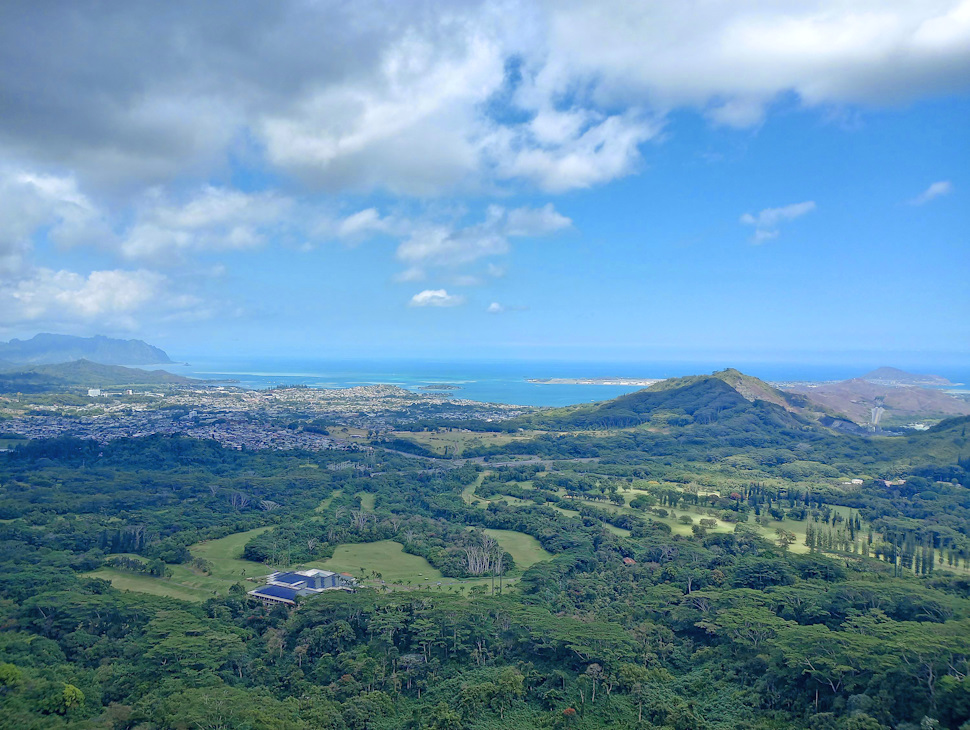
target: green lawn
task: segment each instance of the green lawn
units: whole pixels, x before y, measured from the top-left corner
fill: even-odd
[[[333,557],[325,561],[317,561],[301,566],[307,568],[319,568],[332,571],[349,573],[367,586],[379,587],[385,584],[389,589],[426,588],[437,588],[440,582],[443,588],[464,590],[475,585],[489,585],[490,578],[460,579],[444,576],[422,557],[405,553],[402,544],[389,540],[371,543],[343,544],[336,546]],[[505,579],[505,587],[512,588],[518,579]],[[374,574],[380,574],[380,580]]]
[[[308,564],[308,567],[316,567],[337,572],[347,572],[358,578],[369,578],[371,573],[379,573],[385,582],[393,584],[433,584],[443,580],[443,575],[422,557],[405,553],[401,544],[390,539],[373,543],[341,544],[335,548],[333,556],[325,561]]]
[[[376,495],[372,493],[364,492],[360,492],[354,495],[361,499],[361,506],[363,510],[370,512],[375,511]]]
[[[476,488],[481,484],[489,472],[481,472],[475,481],[463,488],[461,495],[462,499],[466,504],[487,507],[489,501],[475,495]]]
[[[631,537],[631,531],[624,528],[617,527],[613,525],[608,523],[604,523],[604,527],[610,532],[616,535],[623,537]]]
[[[494,529],[484,529],[486,533],[496,539],[501,547],[513,556],[517,567],[525,569],[537,562],[551,559],[552,555],[546,551],[534,537],[517,531]]]
[[[107,579],[118,589],[136,591],[186,600],[201,601],[216,594],[225,595],[231,585],[241,581],[248,589],[255,586],[250,584],[249,578],[264,576],[272,571],[264,564],[244,560],[240,557],[246,543],[253,537],[272,528],[262,527],[214,540],[200,542],[189,548],[193,556],[203,558],[211,562],[211,574],[207,575],[196,570],[189,565],[170,565],[171,577],[161,578],[109,568],[103,568],[85,575]]]
[[[113,587],[119,590],[127,590],[189,601],[199,602],[212,597],[211,591],[199,590],[176,582],[168,578],[160,578],[108,568],[101,569],[83,574],[87,577],[101,578],[110,581]]]
[[[334,490],[330,496],[323,500],[321,502],[313,511],[318,513],[323,512],[327,510],[334,499],[342,495],[342,490]]]

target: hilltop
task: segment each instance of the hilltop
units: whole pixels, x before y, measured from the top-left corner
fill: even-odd
[[[67,335],[41,333],[28,340],[13,339],[5,343],[0,343],[0,361],[15,364],[55,364],[85,359],[92,362],[108,365],[143,365],[166,364],[173,362],[164,351],[141,340],[123,340],[100,336],[86,338]]]
[[[729,369],[709,375],[690,376],[665,380],[644,389],[611,400],[570,408],[556,409],[528,418],[533,427],[555,430],[621,428],[650,424],[659,427],[721,423],[752,416],[756,422],[769,423],[779,427],[803,428],[810,422],[799,414],[800,399],[781,392],[763,381],[733,369]]]
[[[909,386],[914,385],[947,386],[953,384],[948,379],[938,375],[928,374],[913,374],[897,368],[883,366],[861,376],[863,380],[884,385]]]
[[[650,386],[647,390],[655,392],[677,389],[712,378],[722,381],[729,386],[745,399],[750,402],[763,401],[774,404],[787,410],[793,410],[797,407],[803,405],[801,399],[792,396],[753,376],[747,375],[732,367],[712,373],[710,376],[702,375],[667,379]]]
[[[0,372],[0,392],[47,392],[82,387],[97,387],[159,385],[184,385],[201,382],[200,381],[176,375],[163,370],[148,371],[141,369],[97,363],[82,359],[71,362],[27,367],[18,366],[13,370]]]

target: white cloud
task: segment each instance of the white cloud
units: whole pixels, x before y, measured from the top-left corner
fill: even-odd
[[[535,237],[549,235],[571,226],[571,220],[557,212],[551,204],[538,209],[523,207],[509,211],[500,206],[493,205],[488,208],[483,222],[463,227],[445,224],[400,224],[399,231],[411,228],[410,232],[397,249],[397,258],[414,266],[447,266],[452,267],[466,265],[483,258],[507,254],[510,249],[509,239],[513,237]],[[497,267],[488,272],[497,277],[499,271]]]
[[[771,101],[791,91],[806,105],[839,104],[891,104],[967,88],[970,57],[970,4],[965,0],[929,0],[921,2],[870,0],[848,3],[837,0],[795,0],[776,4],[747,0],[716,0],[705,3],[703,11],[684,3],[652,3],[605,0],[594,5],[578,0],[562,0],[550,5],[548,55],[533,77],[532,97],[546,98],[582,78],[588,81],[591,99],[597,104],[644,105],[658,111],[684,106],[706,109],[718,123],[744,127],[759,123]]]
[[[94,271],[85,276],[71,271],[41,268],[34,270],[4,286],[0,295],[0,323],[6,326],[28,323],[91,323],[112,328],[133,329],[137,323],[136,317],[142,313],[157,316],[193,308],[200,303],[196,298],[171,293],[168,279],[157,273],[145,270],[112,270]]]
[[[953,189],[951,181],[940,181],[933,183],[924,191],[914,198],[910,200],[910,204],[919,206],[929,202],[936,198],[950,194]]]
[[[340,238],[349,239],[355,239],[379,233],[388,233],[393,227],[393,223],[389,219],[381,218],[376,208],[368,208],[351,215],[340,221],[337,227],[337,234]]]
[[[507,238],[498,231],[486,226],[479,225],[457,230],[444,226],[429,226],[418,229],[398,246],[397,257],[406,263],[439,266],[457,266],[470,263],[484,257],[500,255],[508,252],[510,247]]]
[[[548,235],[571,227],[572,221],[555,210],[552,204],[548,203],[541,208],[533,208],[525,207],[514,209],[508,212],[506,227],[507,235],[528,237]]]
[[[166,15],[136,2],[108,7],[80,0],[77,14],[49,14],[42,5],[0,5],[0,45],[19,63],[0,68],[0,97],[16,101],[5,106],[0,151],[4,157],[74,170],[80,180],[121,189],[207,176],[231,155],[332,191],[384,188],[404,196],[446,194],[459,189],[489,190],[496,181],[524,182],[555,192],[598,185],[637,170],[643,142],[655,138],[672,109],[691,108],[708,115],[715,124],[746,127],[760,123],[775,100],[791,95],[806,106],[891,105],[970,89],[970,0],[788,0],[708,0],[701,10],[689,3],[617,0],[522,3],[274,3],[248,8],[245,22],[228,20],[220,7],[200,3]]]
[[[767,208],[754,215],[747,213],[743,214],[740,219],[740,223],[756,227],[752,238],[752,242],[761,243],[778,237],[780,224],[803,216],[815,210],[817,206],[813,200],[775,208]]]
[[[43,175],[25,170],[0,170],[0,277],[17,273],[25,267],[32,248],[32,238],[42,229],[46,229],[46,235],[57,244],[66,245],[111,240],[112,234],[103,215],[79,190],[75,178],[68,176]]]
[[[541,144],[541,133],[537,135],[530,125],[498,131],[489,142],[486,151],[493,160],[498,176],[504,179],[525,179],[547,192],[559,193],[574,189],[584,189],[625,176],[635,171],[640,159],[639,145],[659,134],[660,124],[651,122],[632,114],[605,117],[577,131],[576,136],[564,139],[555,144]]]
[[[122,255],[129,259],[144,259],[170,263],[191,251],[212,250],[237,250],[261,247],[272,233],[279,230],[294,205],[293,201],[272,192],[246,193],[236,190],[206,185],[185,202],[180,204],[168,201],[160,191],[153,191],[139,205],[135,222],[122,238],[119,248]]]
[[[460,305],[464,303],[465,299],[458,295],[451,295],[444,289],[437,290],[424,290],[413,296],[410,301],[409,305],[413,307],[451,307]]]

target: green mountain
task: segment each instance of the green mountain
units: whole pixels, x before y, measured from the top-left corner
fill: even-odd
[[[201,382],[160,370],[149,371],[140,369],[97,363],[82,359],[71,362],[48,365],[37,365],[25,368],[20,366],[13,370],[0,373],[0,392],[20,392],[31,393],[67,390],[73,388],[106,388],[124,386],[165,385],[181,385]]]
[[[139,340],[122,340],[99,336],[87,338],[64,335],[42,333],[28,340],[14,339],[6,343],[0,343],[0,360],[18,364],[54,364],[85,359],[93,362],[110,365],[144,365],[165,364],[173,362],[164,351]]]
[[[557,409],[532,416],[530,420],[533,427],[554,430],[625,428],[649,423],[659,427],[717,423],[753,417],[756,422],[774,427],[801,428],[809,423],[797,413],[793,401],[766,383],[732,369],[706,376],[693,376],[666,380],[642,390],[607,401],[571,408]]]

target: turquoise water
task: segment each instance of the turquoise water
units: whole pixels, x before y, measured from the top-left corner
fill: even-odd
[[[260,389],[286,385],[301,385],[317,388],[342,388],[374,384],[390,384],[413,390],[431,384],[449,383],[461,387],[446,393],[451,397],[478,401],[525,405],[560,406],[608,399],[641,389],[635,386],[589,385],[552,385],[529,383],[530,378],[664,378],[708,373],[736,365],[732,363],[704,362],[609,363],[517,362],[470,363],[423,361],[359,361],[288,358],[216,358],[201,356],[186,358],[188,365],[165,367],[176,374],[207,379],[233,379],[242,387]],[[738,367],[744,372],[770,381],[793,380],[839,380],[858,376],[872,369],[875,365],[841,366],[809,366],[749,363]],[[925,366],[916,372],[931,372],[943,375],[956,382],[967,382],[956,372]]]

